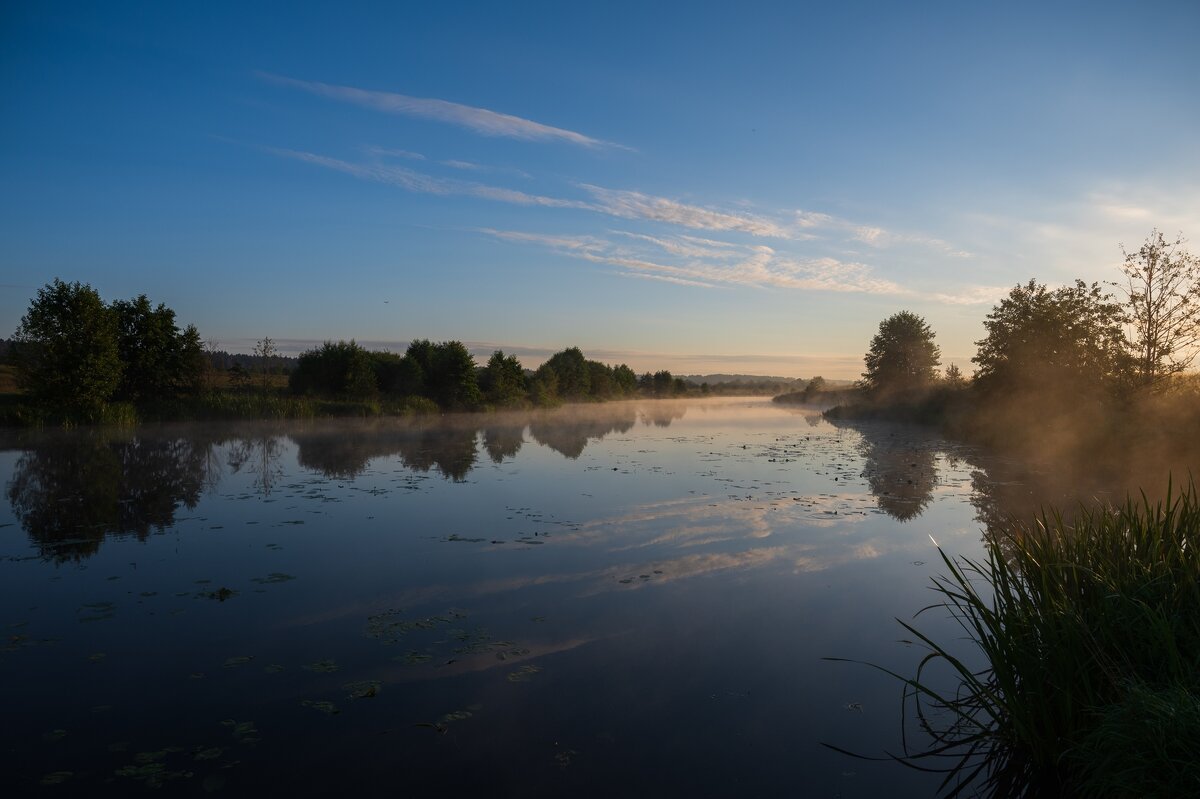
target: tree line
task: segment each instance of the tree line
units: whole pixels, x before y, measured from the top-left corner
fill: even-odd
[[[986,394],[1004,394],[1035,388],[1057,387],[1078,395],[1118,399],[1140,389],[1162,388],[1194,362],[1200,342],[1200,260],[1184,249],[1182,237],[1170,242],[1156,229],[1137,251],[1124,251],[1123,280],[1107,283],[1119,293],[1115,296],[1099,283],[1078,280],[1053,290],[1035,280],[1015,286],[984,319],[985,337],[977,342],[976,371],[969,382]],[[882,320],[865,356],[861,386],[876,400],[908,395],[942,384],[965,386],[968,382],[954,363],[939,376],[940,354],[933,331],[923,318],[906,310]]]
[[[924,319],[906,309],[883,320],[870,343],[859,388],[862,401],[846,404],[828,413],[835,417],[881,416],[942,424],[945,431],[983,442],[1047,454],[1056,451],[1106,455],[1123,446],[1157,447],[1161,457],[1180,448],[1181,441],[1200,434],[1200,379],[1184,374],[1195,361],[1200,343],[1200,260],[1183,248],[1183,239],[1168,240],[1156,229],[1136,251],[1125,251],[1120,280],[1089,284],[1080,280],[1053,289],[1033,279],[1012,288],[984,319],[985,336],[976,342],[975,371],[969,379],[954,363],[939,372],[941,354],[932,329]]]
[[[362,401],[381,398],[423,398],[446,410],[548,406],[566,402],[601,401],[639,396],[670,397],[689,393],[689,384],[665,370],[639,376],[625,364],[614,366],[587,359],[578,347],[570,347],[554,354],[535,370],[525,369],[516,357],[497,349],[483,367],[477,367],[467,348],[460,341],[432,342],[428,340],[412,341],[404,354],[367,350],[353,341],[327,342],[302,354],[289,378],[289,388],[297,395],[323,396]]]
[[[666,370],[638,375],[624,363],[613,367],[585,357],[576,346],[557,352],[535,370],[525,369],[515,356],[496,351],[482,368],[460,341],[413,340],[403,355],[386,351],[369,351],[353,341],[326,342],[292,359],[283,359],[271,338],[260,339],[251,356],[232,356],[203,345],[196,326],[178,327],[175,312],[161,303],[154,305],[145,295],[106,304],[92,286],[56,279],[38,291],[9,345],[8,358],[15,365],[17,383],[35,402],[72,420],[91,421],[105,418],[104,409],[122,402],[137,407],[162,401],[195,399],[225,391],[277,396],[282,389],[279,376],[287,365],[287,393],[294,397],[359,402],[389,401],[408,410],[466,410],[556,405],[565,402],[601,401],[639,396],[672,397],[699,390]]]

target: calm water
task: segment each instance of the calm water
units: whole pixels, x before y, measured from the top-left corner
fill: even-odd
[[[633,796],[930,796],[940,780],[891,764],[854,760],[821,747],[821,741],[873,755],[900,748],[900,688],[870,669],[820,660],[827,656],[860,657],[909,674],[920,656],[897,623],[930,602],[929,580],[939,567],[931,535],[952,554],[979,555],[984,524],[1034,500],[1030,481],[1012,478],[1008,466],[920,431],[878,424],[839,427],[762,400],[712,400],[692,403],[623,403],[518,416],[471,417],[424,425],[372,422],[158,427],[123,433],[80,432],[7,437],[0,455],[6,502],[0,504],[0,683],[3,687],[2,747],[8,795],[222,794],[508,795]],[[920,627],[944,640],[958,634],[942,613],[926,613]]]

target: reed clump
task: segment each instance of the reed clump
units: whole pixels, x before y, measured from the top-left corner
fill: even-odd
[[[1035,524],[1011,523],[1006,529],[990,532],[982,562],[940,554],[948,573],[933,580],[941,601],[929,607],[948,609],[987,661],[983,671],[972,669],[952,651],[958,647],[935,642],[908,623],[900,622],[929,648],[913,678],[905,678],[905,712],[914,711],[933,744],[914,753],[907,744],[902,760],[922,768],[939,761],[950,772],[942,787],[954,795],[970,784],[994,795],[1200,796],[1200,499],[1193,481],[1181,492],[1168,488],[1165,500],[1129,499],[1121,507],[1082,508],[1069,520],[1057,512],[1046,512]],[[939,690],[945,667],[952,669],[953,694]]]

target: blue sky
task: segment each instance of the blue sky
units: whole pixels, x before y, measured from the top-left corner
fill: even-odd
[[[967,367],[990,306],[1019,281],[1115,280],[1123,244],[1135,248],[1153,228],[1200,237],[1200,3],[438,3],[322,4],[9,2],[0,13],[0,331],[11,335],[37,288],[55,277],[91,283],[107,300],[147,293],[225,349],[244,350],[266,335],[295,351],[330,337],[401,349],[411,337],[464,340],[480,353],[500,346],[535,366],[546,353],[574,344],[601,360],[686,373],[728,371],[854,378],[878,321],[903,308],[923,315],[937,332],[945,360]]]

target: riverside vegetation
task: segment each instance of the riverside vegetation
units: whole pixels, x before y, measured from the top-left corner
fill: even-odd
[[[236,360],[228,370],[217,370],[212,345],[206,349],[195,326],[177,327],[174,311],[162,304],[154,306],[146,296],[106,304],[91,286],[55,280],[38,291],[13,338],[10,357],[15,387],[23,391],[0,396],[0,424],[24,426],[135,423],[140,421],[400,415],[505,408],[552,407],[565,402],[584,402],[641,397],[660,398],[711,393],[708,384],[694,385],[663,370],[638,376],[626,365],[611,366],[586,358],[576,346],[555,353],[536,370],[526,370],[514,356],[498,351],[480,368],[462,342],[413,340],[404,354],[368,351],[353,341],[328,342],[302,353],[289,374],[284,373],[278,348],[269,337],[257,342],[249,370]]]
[[[942,788],[951,796],[970,790],[993,796],[1041,795],[1114,797],[1200,795],[1200,555],[1200,500],[1193,476],[1200,431],[1200,380],[1187,372],[1200,342],[1200,262],[1155,230],[1140,249],[1125,256],[1122,302],[1082,281],[1053,290],[1034,281],[1016,287],[988,315],[970,381],[953,365],[938,377],[939,352],[926,321],[905,310],[883,321],[866,357],[866,372],[852,399],[825,412],[832,419],[883,418],[939,425],[945,433],[1065,469],[1120,470],[1150,480],[1141,496],[1116,505],[1081,506],[1069,514],[1047,507],[1038,519],[1011,518],[988,529],[983,561],[940,553],[947,574],[934,579],[935,605],[957,621],[986,666],[980,671],[956,644],[936,641],[910,622],[899,622],[929,650],[912,677],[882,668],[904,684],[904,703],[932,742],[923,748],[906,742],[899,760],[919,768],[949,762]],[[816,402],[820,388],[777,400]],[[1171,488],[1171,473],[1189,475],[1182,491]],[[1160,500],[1146,495],[1163,483],[1168,487]],[[943,688],[944,667],[949,669],[952,690]]]

